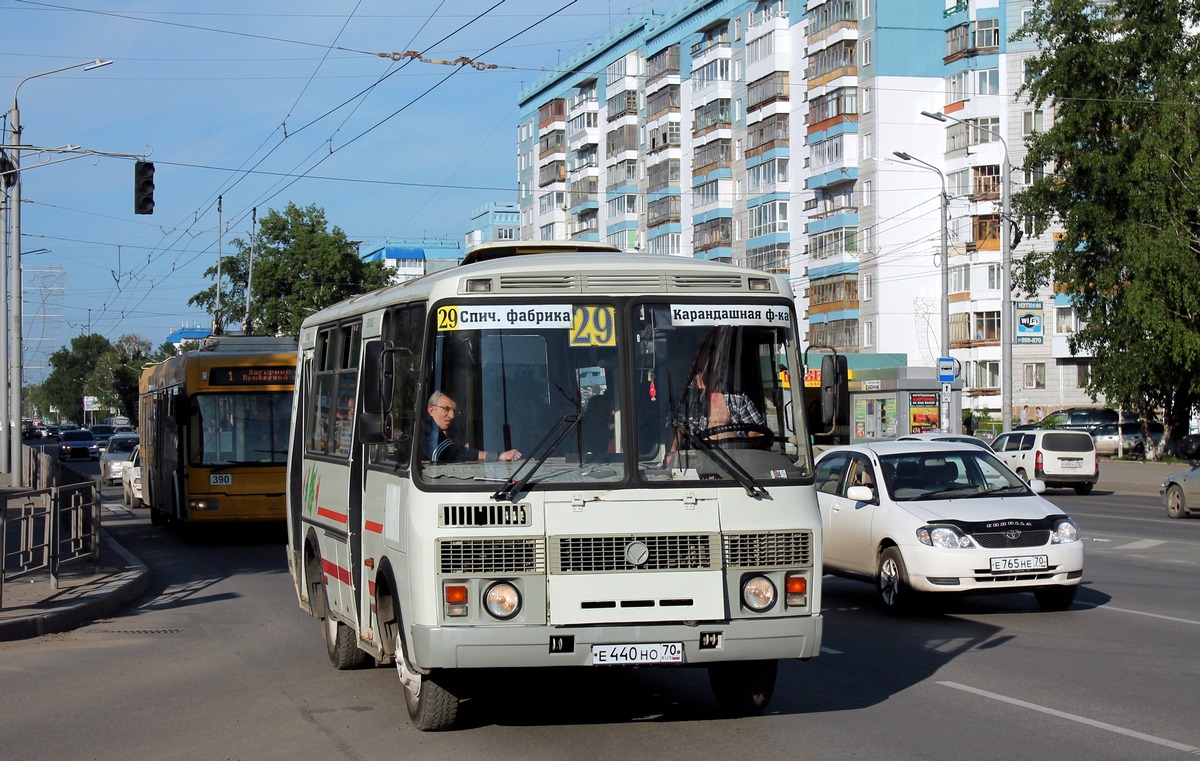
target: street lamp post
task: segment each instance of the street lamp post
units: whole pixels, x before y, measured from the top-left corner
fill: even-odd
[[[112,64],[111,60],[97,59],[58,68],[25,77],[17,85],[14,91],[10,120],[12,157],[13,169],[11,175],[11,207],[9,213],[11,224],[11,273],[9,279],[10,300],[11,306],[8,320],[10,341],[8,374],[9,380],[9,417],[16,421],[11,427],[10,438],[12,473],[16,474],[21,472],[21,404],[23,373],[22,301],[21,236],[21,186],[20,167],[21,133],[18,93],[22,85],[29,80],[81,67],[86,71]]]
[[[950,358],[950,325],[948,296],[949,291],[948,250],[948,197],[944,173],[935,166],[921,159],[902,151],[894,151],[893,155],[905,161],[911,161],[922,167],[937,173],[941,182],[941,222],[940,226],[941,242],[941,331],[940,358]],[[950,398],[951,384],[943,382],[941,412],[941,429],[944,434],[953,431],[950,420],[951,412]]]
[[[922,115],[940,122],[952,121],[994,136],[1000,141],[1003,149],[1003,157],[1001,169],[1001,211],[999,229],[1001,248],[1001,302],[1000,321],[1001,359],[1001,417],[1002,431],[1011,431],[1012,403],[1012,384],[1013,380],[1012,365],[1013,318],[1012,301],[1010,231],[1008,227],[1010,214],[1011,172],[1009,150],[1004,137],[998,132],[940,112],[934,113],[922,111]]]

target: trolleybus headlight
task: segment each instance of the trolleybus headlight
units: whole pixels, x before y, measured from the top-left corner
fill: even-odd
[[[207,511],[218,510],[219,506],[216,500],[208,499],[193,499],[189,501],[188,507],[189,511]]]
[[[744,604],[753,611],[765,611],[772,607],[776,599],[777,594],[775,586],[768,578],[761,576],[754,576],[745,580],[742,587],[742,596]]]
[[[512,618],[520,611],[521,605],[520,593],[515,586],[507,582],[497,582],[489,587],[485,594],[484,601],[485,607],[492,616],[501,620],[507,620]]]

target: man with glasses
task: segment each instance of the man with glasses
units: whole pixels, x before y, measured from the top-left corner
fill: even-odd
[[[426,426],[426,433],[424,441],[423,456],[432,463],[465,462],[481,462],[491,460],[516,461],[521,459],[521,454],[516,448],[494,455],[489,452],[459,445],[450,437],[449,430],[451,422],[457,414],[457,404],[451,397],[440,391],[435,391],[429,399],[427,407],[428,414],[433,424]]]

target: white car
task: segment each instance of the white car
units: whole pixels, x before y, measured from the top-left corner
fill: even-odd
[[[1085,431],[1066,429],[1038,429],[1003,433],[992,442],[992,448],[1000,459],[1025,481],[1039,480],[1049,487],[1071,487],[1081,496],[1090,493],[1099,477],[1099,460],[1092,436]]]
[[[114,485],[120,482],[122,474],[131,461],[132,454],[139,441],[137,434],[123,434],[115,434],[109,441],[99,458],[100,474],[102,482],[109,485]]]
[[[135,446],[128,464],[124,469],[121,476],[124,504],[131,507],[144,507],[141,471],[140,446]]]
[[[874,582],[886,609],[898,612],[908,608],[918,593],[967,593],[1032,591],[1043,610],[1064,610],[1073,603],[1083,572],[1083,547],[1076,524],[1054,505],[1038,495],[1046,487],[1039,480],[1027,485],[988,450],[967,444],[893,441],[833,447],[821,453],[816,462],[816,480],[824,527],[824,566],[827,573]]]

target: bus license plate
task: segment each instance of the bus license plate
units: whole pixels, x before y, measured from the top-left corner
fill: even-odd
[[[655,643],[647,644],[592,645],[592,665],[631,665],[683,663],[683,647],[681,643]]]
[[[1038,570],[1044,570],[1048,568],[1048,556],[1042,555],[1032,556],[1006,557],[991,558],[991,572],[1004,572]]]

